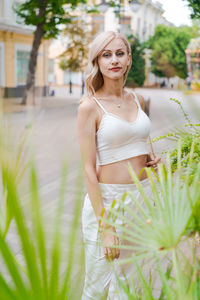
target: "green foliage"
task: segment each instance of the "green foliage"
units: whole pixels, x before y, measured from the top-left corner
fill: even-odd
[[[176,27],[170,27],[163,25],[158,25],[153,36],[149,40],[147,44],[152,51],[151,57],[152,67],[152,72],[157,76],[162,77],[166,77],[168,78],[176,76],[176,75],[183,79],[187,77],[187,67],[186,63],[185,50],[190,40],[195,34],[191,27],[183,26],[178,28]]]
[[[199,128],[200,124],[192,124],[190,119],[188,115],[184,110],[182,105],[181,102],[176,99],[172,98],[170,98],[170,100],[178,104],[182,112],[187,123],[185,125],[185,129],[175,129],[170,133],[153,139],[153,143],[159,140],[164,138],[175,141],[177,142],[180,138],[182,141],[181,164],[181,166],[185,169],[187,169],[190,165],[189,169],[190,177],[192,178],[196,172],[196,170],[197,166],[200,161],[200,130]],[[178,150],[176,146],[175,148],[171,149],[170,153],[170,157],[172,162],[172,170],[174,173],[177,169],[178,155]],[[193,158],[191,163],[190,161],[190,157],[191,149],[193,152]]]
[[[67,164],[63,163],[63,169],[61,178],[60,191],[57,206],[51,228],[45,224],[46,216],[43,216],[41,199],[39,193],[39,186],[35,166],[32,158],[30,161],[29,167],[30,177],[30,184],[29,188],[30,200],[25,206],[20,196],[16,179],[18,173],[14,165],[8,165],[4,155],[1,159],[2,186],[9,196],[14,220],[14,225],[17,231],[19,240],[19,246],[21,246],[21,255],[23,259],[23,265],[20,264],[15,257],[15,250],[10,245],[9,238],[6,240],[4,232],[0,231],[0,245],[1,263],[6,267],[7,271],[0,271],[0,299],[5,300],[33,300],[37,299],[46,300],[80,299],[81,295],[81,289],[76,290],[82,280],[83,256],[83,251],[78,234],[78,230],[82,200],[83,183],[82,172],[79,173],[77,182],[74,211],[69,238],[65,228],[64,233],[61,229],[66,187],[67,169]],[[3,150],[2,138],[0,135],[0,144]],[[29,203],[29,210],[27,205]]]
[[[26,149],[29,132],[23,133],[19,136],[16,144],[14,145],[9,133],[9,130],[1,118],[0,123],[0,163],[1,177],[0,186],[1,192],[0,196],[1,200],[0,213],[0,231],[3,236],[6,236],[13,218],[13,211],[12,198],[10,193],[9,193],[3,171],[5,169],[9,170],[12,169],[14,174],[12,178],[17,187],[19,185],[26,171],[28,166],[27,157],[27,149]]]
[[[131,47],[131,51],[132,57],[133,62],[126,81],[127,86],[135,87],[136,86],[142,86],[144,82],[145,78],[145,68],[144,49],[144,45],[140,43],[139,39],[132,35],[128,37]]]
[[[59,56],[60,59],[59,66],[62,70],[69,70],[72,72],[84,71],[88,61],[88,51],[89,45],[92,39],[92,38],[96,32],[95,30],[88,31],[88,23],[82,19],[80,18],[73,18],[71,22],[67,25],[66,26],[62,33],[63,36],[67,36],[68,41],[67,44],[67,49],[60,55]]]
[[[70,1],[66,0],[26,0],[26,1],[16,6],[15,4],[14,9],[17,14],[22,20],[26,25],[42,26],[43,30],[43,37],[47,39],[54,38],[59,34],[61,30],[58,25],[65,24],[69,23],[71,21],[71,17],[69,13],[67,13],[66,8],[74,10],[78,3],[86,3],[86,0],[74,0]]]
[[[194,152],[193,161],[190,167],[191,168],[190,171],[191,176],[193,176],[196,172],[197,166],[197,162],[199,162],[200,160],[200,135],[192,135],[189,133],[184,133],[183,144],[182,153],[182,157],[181,163],[183,168],[187,168],[190,158],[189,153],[190,155],[190,151],[192,148]],[[172,161],[172,170],[175,172],[177,169],[177,149],[175,148],[171,153],[170,157]]]
[[[192,12],[191,13],[191,18],[195,19],[196,17],[196,19],[200,18],[200,4],[199,0],[184,0],[182,1],[186,1],[188,2],[188,6],[190,7]]]
[[[193,85],[199,89],[200,89],[200,83],[196,82],[193,82]]]

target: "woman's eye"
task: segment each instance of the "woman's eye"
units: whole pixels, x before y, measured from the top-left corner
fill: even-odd
[[[107,53],[108,54],[103,54],[103,57],[107,57],[111,55]]]
[[[110,57],[112,55],[110,53],[107,53],[103,54],[103,57]],[[119,52],[118,51],[117,56],[123,56],[124,54],[124,52]]]

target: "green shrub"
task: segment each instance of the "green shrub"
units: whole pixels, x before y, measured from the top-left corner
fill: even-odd
[[[14,164],[8,164],[8,159],[1,155],[1,164],[2,186],[8,196],[7,200],[12,211],[12,216],[19,240],[21,251],[24,263],[22,265],[15,257],[15,253],[6,237],[4,230],[0,231],[0,245],[1,263],[6,267],[7,272],[0,271],[0,300],[37,300],[50,299],[54,300],[73,299],[80,299],[81,295],[81,284],[83,280],[83,248],[78,233],[80,214],[82,205],[83,187],[82,173],[79,173],[76,190],[74,212],[69,235],[66,228],[65,238],[63,237],[62,222],[62,215],[65,197],[67,169],[67,163],[64,164],[61,179],[59,198],[54,218],[51,222],[53,225],[53,235],[51,236],[42,212],[41,199],[39,193],[39,188],[35,166],[32,159],[29,163],[30,181],[29,191],[30,195],[29,210],[27,210],[27,201],[25,206],[18,191],[18,184],[16,179],[18,172]],[[3,145],[1,142],[1,153],[3,153]],[[67,245],[63,247],[63,241],[66,241]]]
[[[190,119],[188,115],[184,110],[180,101],[176,100],[177,99],[170,98],[171,101],[173,101],[178,104],[184,116],[187,123],[185,125],[185,129],[174,129],[169,133],[163,136],[158,137],[153,139],[153,143],[154,142],[164,138],[177,142],[180,138],[182,141],[181,161],[181,165],[185,170],[190,164],[190,170],[189,170],[191,178],[194,174],[195,174],[197,166],[200,161],[200,130],[199,128],[200,124],[192,124]],[[172,170],[174,173],[177,169],[177,165],[178,155],[177,157],[178,150],[176,146],[170,150],[170,157],[172,164]],[[193,153],[192,156],[192,162],[190,162],[190,158],[191,148]]]

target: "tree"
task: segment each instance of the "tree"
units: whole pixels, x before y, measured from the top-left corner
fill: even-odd
[[[142,86],[144,82],[145,78],[145,68],[144,49],[144,45],[140,43],[139,39],[135,37],[132,35],[131,34],[128,38],[129,41],[131,46],[132,62],[133,60],[132,65],[128,75],[127,80],[126,82],[128,86],[132,86],[133,87],[138,86]]]
[[[192,19],[199,19],[200,17],[200,1],[198,0],[184,0],[182,1],[186,1],[188,2],[188,6],[192,9],[191,15],[190,15]]]
[[[87,0],[26,0],[25,2],[14,8],[17,14],[22,20],[26,25],[31,25],[35,26],[32,48],[30,55],[29,65],[25,91],[23,99],[21,104],[26,104],[27,102],[34,103],[34,91],[35,73],[37,61],[38,50],[42,40],[42,38],[47,39],[54,38],[60,33],[61,29],[61,24],[65,24],[70,23],[71,19],[70,11],[73,11],[80,2],[85,3]]]
[[[67,24],[65,28],[62,33],[65,36],[67,36],[67,49],[59,56],[60,60],[59,67],[63,70],[69,70],[71,74],[71,72],[82,72],[82,94],[84,87],[84,82],[83,73],[86,66],[88,62],[88,47],[91,42],[94,35],[98,29],[92,29],[90,32],[88,29],[88,23],[84,19],[80,17],[79,18],[75,17],[71,23]],[[70,78],[70,92],[72,92],[71,88],[72,84]],[[84,14],[81,15],[84,17]]]
[[[170,27],[163,25],[158,25],[153,36],[149,40],[147,44],[150,49],[152,49],[151,58],[151,70],[156,76],[169,78],[177,75],[181,78],[185,79],[187,76],[187,67],[186,63],[185,50],[191,38],[195,37],[195,31],[190,27],[186,26],[182,26],[178,28],[176,27]]]

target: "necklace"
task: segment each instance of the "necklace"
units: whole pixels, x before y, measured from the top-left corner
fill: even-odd
[[[122,100],[120,102],[121,103],[116,104],[114,101],[114,104],[119,108],[120,108],[122,104],[122,102],[123,100],[124,102],[124,97],[122,95]],[[103,99],[102,97],[101,99]]]
[[[121,103],[116,105],[118,106],[116,107],[120,108],[121,107]]]
[[[117,107],[120,108],[122,103],[123,100],[124,102],[124,97],[122,95],[122,101],[121,99],[120,103],[116,104]]]

